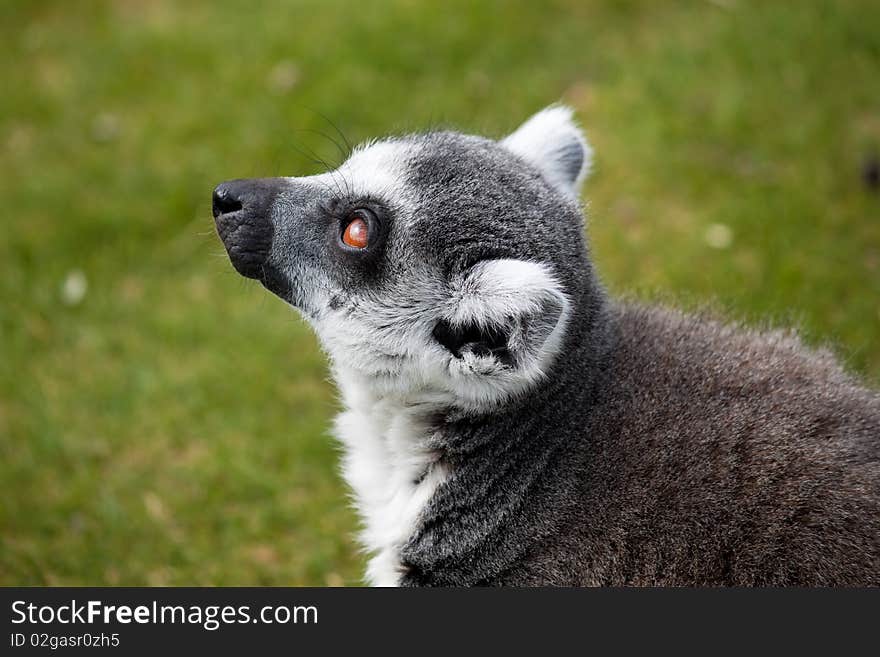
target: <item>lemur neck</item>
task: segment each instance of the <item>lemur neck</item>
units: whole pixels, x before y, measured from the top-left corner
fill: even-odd
[[[499,575],[524,558],[530,548],[558,530],[553,523],[566,516],[561,510],[575,498],[572,489],[580,484],[575,472],[577,448],[571,430],[582,425],[596,393],[613,340],[613,327],[604,293],[598,286],[580,298],[558,361],[545,384],[518,401],[485,416],[465,418],[450,416],[438,428],[444,464],[450,474],[423,510],[415,532],[399,554],[406,573],[401,583],[408,585],[473,585],[495,581]]]
[[[366,577],[373,585],[395,585],[400,583],[475,584],[493,575],[484,569],[513,561],[539,536],[527,527],[545,526],[539,520],[529,521],[522,515],[553,504],[563,488],[557,484],[565,475],[559,457],[564,451],[567,434],[551,427],[565,425],[568,414],[587,403],[608,348],[610,329],[604,293],[596,286],[575,299],[575,308],[558,358],[545,382],[517,400],[478,415],[457,410],[448,396],[421,389],[410,395],[390,394],[367,377],[336,369],[335,375],[347,409],[337,417],[336,434],[345,447],[342,472],[353,492],[363,523],[361,542],[372,555]],[[498,559],[473,559],[468,556],[490,548],[498,551]],[[528,511],[522,511],[528,497]]]
[[[394,586],[399,583],[404,571],[400,561],[400,549],[413,534],[419,515],[448,472],[432,445],[434,430],[429,420],[439,407],[428,397],[408,397],[389,393],[372,385],[368,377],[337,370],[335,374],[347,408],[336,419],[336,435],[344,447],[342,474],[354,494],[354,502],[362,520],[361,544],[371,554],[366,575],[368,583],[377,586]]]

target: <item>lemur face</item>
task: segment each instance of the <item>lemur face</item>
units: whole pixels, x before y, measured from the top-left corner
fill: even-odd
[[[383,394],[433,396],[466,409],[481,408],[525,391],[543,376],[557,354],[571,309],[570,290],[585,252],[576,190],[588,167],[589,149],[566,108],[554,106],[538,114],[501,142],[449,132],[390,138],[360,146],[338,170],[310,177],[236,180],[217,186],[212,203],[217,229],[234,266],[242,275],[260,280],[264,286],[300,310],[314,327],[338,377],[359,378]]]

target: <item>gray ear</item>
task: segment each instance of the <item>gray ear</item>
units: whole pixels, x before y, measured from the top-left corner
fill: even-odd
[[[574,121],[572,108],[560,105],[553,105],[539,112],[531,117],[515,131],[501,141],[502,145],[539,168],[550,183],[567,195],[577,198],[581,183],[589,171],[592,160],[592,151],[587,142],[583,133]]]

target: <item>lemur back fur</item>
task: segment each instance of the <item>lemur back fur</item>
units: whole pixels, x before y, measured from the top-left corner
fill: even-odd
[[[338,170],[317,176],[229,182],[215,191],[215,217],[233,264],[299,309],[315,329],[328,355],[344,408],[334,429],[344,448],[343,471],[363,520],[362,543],[371,554],[367,581],[379,585],[880,585],[880,397],[843,371],[829,351],[808,349],[792,333],[756,331],[666,309],[610,299],[591,265],[578,198],[579,185],[589,169],[591,151],[568,109],[556,106],[542,111],[501,142],[448,131],[392,138],[362,146]],[[370,244],[364,249],[349,249],[339,239],[356,216],[368,216]],[[217,203],[234,193],[237,204]]]

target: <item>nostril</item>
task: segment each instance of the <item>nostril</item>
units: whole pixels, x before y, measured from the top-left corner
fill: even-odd
[[[227,187],[221,185],[214,189],[213,195],[212,210],[214,219],[223,214],[235,212],[242,209],[242,204],[238,197],[233,194]]]

